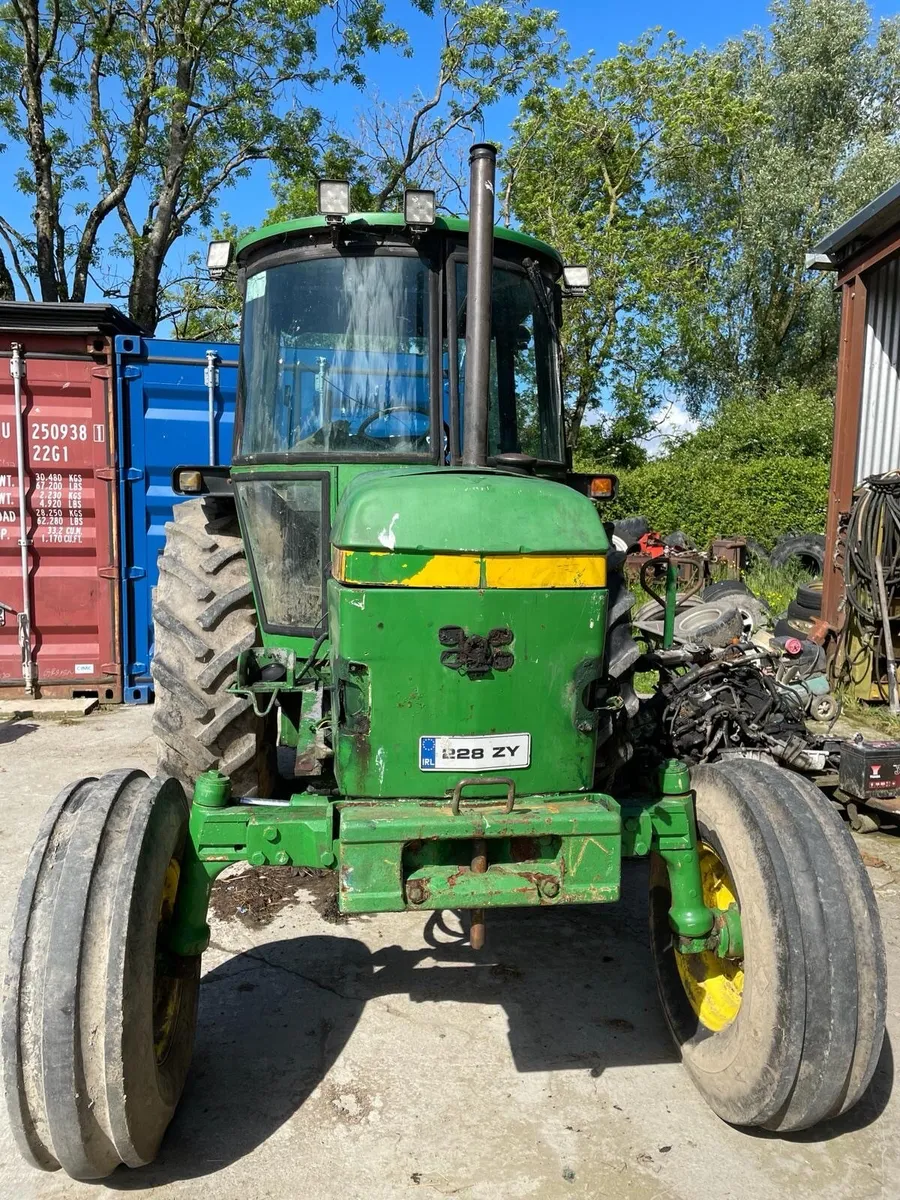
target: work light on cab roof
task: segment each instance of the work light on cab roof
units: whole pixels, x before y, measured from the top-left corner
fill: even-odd
[[[329,221],[340,222],[350,213],[350,185],[348,181],[344,180],[320,179],[317,184],[318,210]]]
[[[207,270],[210,278],[214,280],[222,279],[226,274],[231,262],[233,247],[232,243],[226,240],[212,241],[208,246],[207,259]]]

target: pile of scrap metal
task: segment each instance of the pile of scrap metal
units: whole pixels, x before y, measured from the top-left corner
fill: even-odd
[[[659,673],[654,693],[642,697],[636,735],[645,753],[637,755],[637,762],[672,756],[696,763],[740,757],[774,761],[811,777],[844,812],[853,830],[864,833],[900,821],[900,741],[851,739],[830,736],[841,709],[826,672],[826,654],[819,644],[790,632],[799,619],[776,621],[764,601],[753,595],[742,581],[726,580],[702,588],[702,581],[679,592],[685,557],[671,550],[641,569],[641,585],[652,598],[633,612],[634,623],[645,644],[636,670]],[[665,591],[657,586],[665,576]],[[855,598],[861,605],[862,587]]]
[[[654,695],[645,703],[655,729],[662,732],[666,752],[696,764],[730,756],[766,757],[802,772],[817,773],[837,768],[838,741],[809,730],[806,720],[832,721],[838,714],[838,704],[829,687],[819,646],[793,638],[771,639],[767,648],[742,636],[726,648],[648,650],[643,665],[659,671],[660,679]]]
[[[792,636],[773,637],[767,628],[773,621],[767,606],[739,581],[725,581],[677,594],[667,625],[664,596],[654,591],[650,576],[663,570],[661,562],[642,571],[642,586],[653,598],[634,612],[634,622],[647,644],[639,669],[659,672],[657,690],[643,704],[644,727],[657,746],[662,737],[663,752],[697,763],[738,755],[770,758],[794,769],[819,776],[837,771],[840,742],[808,728],[807,721],[834,722],[840,707],[829,686],[824,653],[817,644]],[[676,555],[669,555],[666,570],[677,577]]]
[[[783,566],[793,562],[805,573],[812,577],[822,576],[825,554],[825,538],[819,533],[793,533],[781,535],[770,551],[751,537],[743,535],[715,538],[705,550],[700,550],[685,533],[679,530],[666,535],[652,529],[647,519],[641,516],[631,516],[608,523],[607,528],[614,550],[624,553],[625,574],[636,576],[648,560],[662,557],[674,550],[682,559],[693,558],[707,581],[724,572],[730,579],[739,580],[742,573],[756,563],[769,563],[774,566]],[[682,570],[688,570],[688,563],[682,562]]]

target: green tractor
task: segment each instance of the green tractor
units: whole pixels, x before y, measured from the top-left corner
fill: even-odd
[[[710,1106],[728,1123],[798,1131],[848,1110],[866,1090],[881,1052],[885,1017],[885,960],[875,899],[853,841],[823,794],[802,779],[765,762],[737,760],[694,768],[634,746],[636,645],[630,625],[631,601],[593,498],[610,494],[612,479],[572,474],[564,448],[558,341],[564,288],[586,285],[546,244],[493,224],[494,147],[472,148],[470,221],[436,218],[431,193],[407,192],[404,215],[350,216],[346,184],[322,181],[319,216],[265,228],[240,242],[236,267],[244,298],[238,414],[231,471],[185,466],[175,473],[183,501],[168,528],[156,597],[155,728],[162,749],[155,779],[131,768],[73,782],[49,808],[30,856],[14,919],[2,1022],[5,1095],[19,1149],[35,1165],[87,1180],[152,1161],[181,1094],[191,1056],[211,885],[230,863],[333,868],[342,913],[464,910],[473,951],[483,945],[487,910],[500,906],[559,906],[619,899],[622,857],[649,858],[651,943],[664,1013],[687,1069]],[[213,247],[212,266],[227,268],[228,247]]]

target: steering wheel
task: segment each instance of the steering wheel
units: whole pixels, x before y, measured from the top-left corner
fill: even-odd
[[[395,413],[404,412],[413,413],[428,418],[430,414],[417,407],[409,405],[397,405],[395,406],[388,406],[377,410],[364,419],[356,431],[355,436],[359,437],[365,435],[365,431],[377,420],[383,417],[391,415]]]

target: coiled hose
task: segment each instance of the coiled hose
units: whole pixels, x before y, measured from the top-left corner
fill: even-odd
[[[855,499],[846,535],[844,573],[847,615],[843,631],[843,672],[850,682],[856,681],[861,667],[866,674],[868,662],[872,660],[872,678],[883,698],[887,699],[884,665],[894,651],[885,644],[883,613],[876,564],[880,558],[886,597],[886,614],[890,622],[900,620],[900,472],[892,472],[865,480]],[[851,635],[855,635],[858,645],[851,655],[849,645]]]

